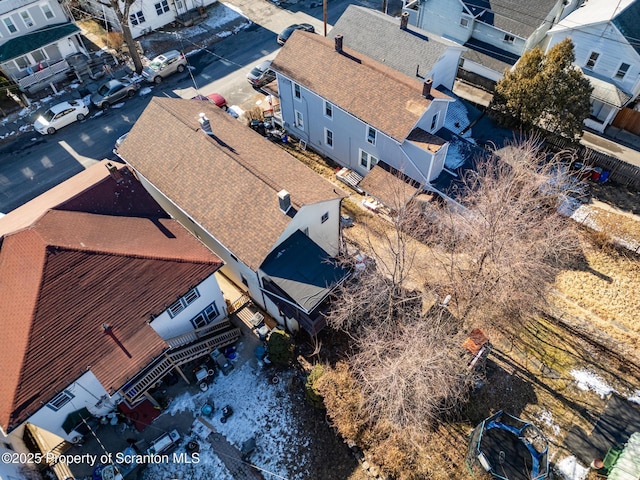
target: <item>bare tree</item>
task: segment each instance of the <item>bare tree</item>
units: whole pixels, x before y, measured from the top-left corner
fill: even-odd
[[[129,19],[130,19],[129,14],[131,5],[133,4],[135,0],[109,0],[111,5],[122,28],[123,37],[129,51],[129,54],[133,61],[136,73],[140,73],[143,68],[142,61],[138,52],[137,47],[132,35],[130,28]]]

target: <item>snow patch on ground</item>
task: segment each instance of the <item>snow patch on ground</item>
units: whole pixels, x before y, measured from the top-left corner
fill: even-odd
[[[628,401],[640,404],[640,390],[635,390],[633,394],[628,397]]]
[[[600,377],[596,374],[587,370],[578,370],[574,369],[569,372],[573,376],[577,383],[578,388],[582,390],[595,392],[602,398],[615,391],[615,389],[609,385]]]
[[[184,38],[191,38],[200,35],[205,34],[211,30],[220,28],[224,25],[242,18],[246,18],[237,8],[225,3],[220,3],[209,10],[209,15],[206,20],[195,26],[185,28],[180,30],[179,35]]]
[[[556,468],[562,475],[566,480],[584,480],[589,472],[589,468],[584,467],[579,463],[575,457],[569,456],[556,463]]]
[[[150,87],[145,87],[141,89],[139,93],[140,96],[145,96],[151,93],[152,92],[152,88]]]
[[[473,143],[476,141],[472,137],[472,129],[468,129],[464,133],[460,133],[471,124],[468,116],[468,112],[464,104],[461,101],[457,100],[456,101],[449,103],[444,127]]]
[[[558,436],[561,432],[560,426],[554,423],[554,421],[552,413],[545,409],[542,409],[539,413],[537,417],[540,421],[548,426],[552,429],[554,435]]]
[[[299,431],[294,419],[293,406],[286,391],[287,379],[296,372],[279,372],[277,384],[272,379],[275,372],[256,369],[249,361],[226,376],[219,374],[206,392],[185,393],[175,398],[169,406],[166,413],[172,416],[188,410],[195,414],[191,437],[200,442],[200,462],[194,469],[191,465],[157,464],[145,470],[144,479],[173,478],[232,480],[232,476],[210,447],[210,441],[216,437],[208,437],[209,431],[195,418],[205,404],[214,405],[214,411],[211,417],[206,419],[215,429],[218,435],[222,435],[239,449],[245,441],[253,437],[256,441],[256,450],[251,457],[251,463],[279,478],[298,480],[309,478],[309,471],[291,471],[291,466],[296,465],[301,469],[308,463],[307,454],[300,455],[301,447],[309,445],[311,439]],[[221,408],[229,404],[233,410],[233,414],[224,424],[221,420]]]

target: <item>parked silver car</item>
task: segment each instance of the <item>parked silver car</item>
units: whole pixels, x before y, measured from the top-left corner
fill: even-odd
[[[128,97],[130,98],[134,96],[139,88],[138,83],[128,83],[118,80],[110,80],[99,87],[96,93],[91,96],[91,102],[97,107],[103,109],[107,109],[112,105]]]
[[[258,64],[247,74],[247,78],[250,83],[256,88],[260,88],[276,79],[276,75],[274,71],[270,69],[272,61],[270,60],[265,60]]]
[[[146,80],[157,84],[161,83],[164,78],[176,72],[182,73],[186,69],[187,61],[184,55],[180,52],[176,50],[172,50],[154,58],[148,66],[143,69],[142,74]]]

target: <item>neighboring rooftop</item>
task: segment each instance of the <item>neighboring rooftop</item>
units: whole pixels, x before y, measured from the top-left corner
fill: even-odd
[[[522,38],[526,39],[539,27],[544,23],[545,19],[559,2],[559,0],[532,0],[524,2],[520,0],[462,0],[465,5],[474,16],[480,14],[478,20],[512,34]]]
[[[5,431],[15,427],[89,369],[107,389],[115,391],[168,346],[147,323],[151,314],[159,314],[174,300],[218,270],[223,263],[176,221],[171,219],[104,215],[75,211],[50,210],[31,226],[3,235],[0,247],[0,323],[0,361],[4,366],[3,380],[0,386],[0,424]],[[104,323],[110,327],[107,333],[103,327]],[[143,191],[139,183],[136,188]]]
[[[198,101],[154,97],[119,148],[119,154],[146,179],[163,193],[249,267],[256,270],[275,245],[296,212],[305,205],[336,199],[342,196],[334,186],[280,148],[245,126],[214,105]],[[278,192],[284,189],[290,194],[292,208],[287,216],[279,209]],[[213,135],[205,135],[198,120],[200,112],[206,113]],[[152,137],[153,149],[149,146]]]
[[[520,57],[513,53],[498,48],[494,45],[472,38],[463,45],[468,48],[461,55],[463,58],[484,66],[494,71],[501,73],[508,69],[516,63]]]
[[[319,35],[300,31],[295,31],[270,65],[274,70],[309,89],[330,102],[384,133],[401,142],[405,139],[428,108],[433,98],[451,100],[449,97],[433,88],[431,92],[432,98],[422,97],[422,82],[399,72],[356,51],[350,47],[350,35],[344,35],[342,52],[336,51],[334,41]]]
[[[459,44],[428,33],[409,24],[407,29],[400,29],[400,19],[369,8],[354,5],[350,5],[338,20],[327,36],[333,38],[339,34],[343,35],[349,47],[410,77],[415,78],[418,71],[421,76],[425,76],[445,52],[450,48],[463,49]]]
[[[632,95],[624,91],[609,79],[598,76],[595,72],[583,69],[582,71],[585,77],[590,83],[593,88],[593,91],[591,97],[602,102],[615,107],[620,108],[624,107],[631,99]]]
[[[79,27],[73,23],[63,23],[65,24],[51,25],[27,34],[11,39],[0,45],[0,62],[5,62],[29,52],[51,44],[60,39],[79,32]]]

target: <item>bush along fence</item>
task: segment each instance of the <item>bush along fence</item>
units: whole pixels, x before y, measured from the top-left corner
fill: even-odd
[[[619,184],[625,185],[633,188],[640,189],[640,167],[634,165],[617,158],[610,156],[576,143],[564,138],[555,136],[547,136],[545,139],[545,146],[553,151],[570,150],[575,151],[578,156],[585,165],[608,172],[608,179]]]

